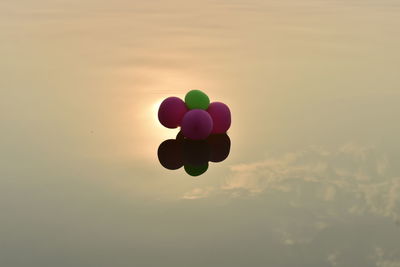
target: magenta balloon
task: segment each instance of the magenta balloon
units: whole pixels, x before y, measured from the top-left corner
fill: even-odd
[[[213,126],[213,122],[211,117],[207,111],[199,109],[195,109],[188,111],[185,115],[182,120],[181,129],[183,135],[187,138],[194,140],[202,140],[207,138],[210,134],[212,130]]]
[[[167,97],[161,104],[158,111],[158,118],[159,120],[162,125],[168,128],[176,128],[180,125],[183,118],[185,114],[188,110],[184,102],[180,98],[176,97]]]
[[[210,115],[213,121],[213,128],[212,133],[215,134],[219,134],[226,133],[229,128],[230,128],[231,124],[231,113],[228,107],[228,106],[223,103],[219,102],[212,102],[209,106],[207,110],[207,111]]]

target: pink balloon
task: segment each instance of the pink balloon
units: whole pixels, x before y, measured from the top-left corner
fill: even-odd
[[[212,102],[209,106],[207,110],[207,111],[210,115],[213,121],[213,126],[212,133],[215,134],[219,134],[226,133],[229,128],[230,128],[231,124],[231,113],[228,107],[228,106],[221,102]]]
[[[183,118],[185,114],[188,110],[184,102],[184,101],[177,97],[167,97],[161,104],[158,111],[158,118],[161,124],[166,127],[169,128],[176,128],[180,125]]]
[[[187,138],[195,140],[202,140],[207,138],[210,134],[212,130],[213,126],[213,122],[211,117],[207,111],[199,109],[195,109],[188,111],[185,115],[182,120],[181,129],[183,135]]]

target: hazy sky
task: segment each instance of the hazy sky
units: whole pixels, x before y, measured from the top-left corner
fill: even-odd
[[[9,267],[170,266],[174,267],[310,266],[400,266],[400,127],[398,121],[400,110],[400,3],[396,0],[281,0],[149,1],[57,0],[2,0],[0,7],[0,265]],[[190,177],[182,170],[168,171],[159,164],[156,153],[159,143],[176,135],[177,130],[164,129],[157,121],[157,106],[163,98],[174,95],[182,98],[189,89],[202,89],[214,100],[226,102],[231,108],[233,119],[229,134],[232,144],[230,157],[221,164],[211,164],[207,173],[197,178]]]

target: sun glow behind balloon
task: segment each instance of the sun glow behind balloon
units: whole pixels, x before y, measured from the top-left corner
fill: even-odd
[[[151,112],[152,120],[154,120],[157,124],[157,125],[159,124],[157,118],[158,110],[163,100],[163,98],[159,98],[161,99],[157,99],[151,106]]]

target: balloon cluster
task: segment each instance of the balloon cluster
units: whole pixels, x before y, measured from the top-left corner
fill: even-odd
[[[184,137],[194,140],[203,140],[212,134],[222,134],[227,132],[231,124],[231,114],[228,106],[221,102],[214,102],[210,103],[209,97],[203,92],[199,90],[191,90],[186,95],[184,101],[177,97],[167,97],[161,104],[158,111],[158,119],[162,125],[168,128],[174,128],[181,127],[181,131]]]
[[[182,132],[179,132],[176,139],[168,139],[161,143],[157,152],[159,161],[164,168],[171,170],[177,170],[183,166],[186,173],[192,176],[198,176],[206,172],[209,166],[209,162],[222,162],[227,158],[230,152],[231,142],[229,136],[226,134],[214,134],[203,140],[193,140],[184,138]]]

